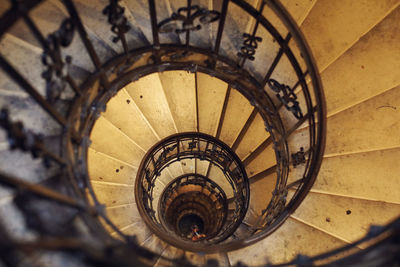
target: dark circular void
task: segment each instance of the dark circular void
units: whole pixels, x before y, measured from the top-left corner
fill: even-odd
[[[195,214],[186,214],[179,220],[178,225],[178,229],[182,235],[186,236],[186,237],[190,238],[194,230],[194,227],[198,229],[197,233],[199,234],[203,234],[204,230],[204,222],[201,217]]]

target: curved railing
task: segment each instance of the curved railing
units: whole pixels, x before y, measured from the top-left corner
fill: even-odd
[[[41,55],[31,61],[12,58],[10,51],[1,51],[0,60],[2,83],[18,88],[40,107],[44,116],[58,127],[54,130],[45,134],[54,138],[49,142],[39,134],[30,132],[22,125],[30,123],[24,118],[23,124],[17,123],[12,111],[3,110],[1,114],[1,125],[5,130],[10,149],[19,149],[31,153],[33,157],[43,159],[48,177],[54,176],[54,167],[58,178],[56,184],[42,185],[23,180],[1,171],[0,182],[2,186],[31,194],[52,203],[60,203],[55,206],[59,210],[68,208],[79,211],[79,215],[96,238],[108,242],[118,242],[110,237],[99,222],[99,218],[103,220],[127,242],[135,248],[137,244],[129,237],[124,235],[111,221],[98,201],[90,183],[87,167],[87,151],[90,144],[89,136],[94,123],[110,98],[125,85],[148,74],[169,70],[183,70],[206,73],[227,82],[231,88],[239,91],[254,107],[254,112],[260,114],[270,135],[256,150],[255,155],[271,144],[274,148],[277,164],[265,172],[277,172],[277,183],[272,199],[263,211],[251,235],[247,239],[234,242],[220,250],[228,251],[252,244],[272,233],[298,206],[307,194],[316,178],[321,163],[324,147],[326,126],[324,97],[317,69],[305,40],[295,23],[277,0],[264,1],[256,7],[242,0],[224,0],[214,11],[188,1],[186,6],[177,8],[175,14],[164,14],[160,1],[149,0],[146,7],[148,12],[136,22],[144,27],[137,41],[131,42],[128,37],[134,29],[128,24],[124,9],[116,0],[110,0],[103,10],[114,46],[118,47],[119,54],[110,56],[101,52],[85,26],[85,20],[72,0],[54,1],[64,16],[52,17],[53,30],[45,27],[33,17],[49,7],[49,0],[8,1],[0,20],[0,38],[5,39],[9,35],[25,36],[38,47]],[[81,238],[67,238],[70,242],[63,245],[36,240],[37,247],[71,250],[87,249],[87,255],[94,258],[95,247],[83,245]],[[27,65],[44,69],[43,75],[32,77],[25,70]],[[138,251],[136,261],[145,262],[155,255],[142,253]],[[55,241],[59,239],[38,226],[34,225],[39,232]],[[8,249],[19,250],[25,245],[9,241]],[[245,25],[234,18],[237,11],[247,19]],[[306,140],[306,145],[296,146],[298,137]],[[287,200],[288,189],[295,189],[294,195]],[[20,209],[27,218],[32,215],[27,209]],[[89,68],[85,71],[77,65],[86,63]],[[269,44],[275,47],[274,51],[264,50]],[[21,198],[28,202],[37,198]],[[14,108],[10,103],[9,110]]]
[[[224,191],[217,183],[205,176],[195,173],[190,173],[179,176],[166,185],[160,196],[158,208],[158,216],[164,230],[166,229],[173,232],[169,234],[176,235],[177,232],[179,236],[184,239],[191,239],[192,241],[201,242],[206,240],[209,242],[216,237],[218,233],[225,232],[223,226],[227,220],[232,220],[232,214],[228,214],[228,200]],[[199,200],[206,200],[206,205],[201,206],[207,209],[201,213],[200,216],[204,228],[212,229],[214,231],[205,231],[194,234],[193,229],[188,238],[187,232],[178,231],[178,225],[183,216],[190,215],[194,212],[195,216],[199,214],[192,204]],[[183,203],[188,204],[188,208],[178,215],[175,211],[179,209],[178,204],[188,200],[190,198],[192,203]],[[180,198],[184,201],[177,202]],[[193,224],[197,226],[195,221]],[[201,230],[199,226],[199,231]]]
[[[165,241],[177,247],[187,250],[210,250],[215,249],[215,245],[223,241],[232,235],[241,223],[247,212],[250,196],[249,183],[246,172],[238,156],[225,144],[212,136],[201,133],[193,132],[191,133],[182,133],[173,135],[162,140],[149,149],[139,166],[135,183],[135,196],[138,209],[142,217],[151,230],[159,237]],[[174,163],[186,159],[198,159],[203,161],[207,161],[220,169],[222,175],[217,182],[218,186],[222,186],[226,189],[222,192],[230,197],[229,206],[230,211],[222,227],[212,239],[205,239],[204,243],[198,243],[194,244],[175,237],[173,233],[165,228],[160,218],[163,214],[162,209],[157,211],[158,205],[162,206],[164,202],[156,192],[165,191],[169,186],[163,186],[162,175],[164,169]],[[227,199],[224,205],[228,206]],[[222,213],[228,213],[228,210]]]

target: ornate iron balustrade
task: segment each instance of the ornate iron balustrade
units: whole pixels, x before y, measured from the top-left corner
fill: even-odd
[[[55,152],[62,162],[59,167],[60,185],[66,188],[68,193],[60,193],[53,187],[33,184],[8,174],[0,174],[0,183],[6,187],[25,190],[35,195],[79,210],[85,223],[100,239],[115,242],[98,222],[98,217],[102,218],[138,252],[135,262],[147,263],[156,256],[140,250],[132,239],[122,234],[108,218],[91,187],[87,170],[87,151],[90,131],[100,112],[104,111],[106,102],[121,88],[131,82],[150,73],[172,70],[184,70],[207,73],[224,81],[246,97],[265,121],[266,129],[271,135],[257,150],[259,152],[268,145],[273,145],[276,153],[277,165],[265,172],[276,172],[279,180],[272,200],[261,215],[259,222],[251,239],[234,242],[217,250],[228,251],[252,244],[272,233],[294,211],[304,198],[315,180],[322,158],[325,135],[325,104],[318,72],[306,42],[294,22],[277,0],[264,1],[257,8],[242,0],[223,0],[220,7],[215,10],[208,10],[203,7],[198,8],[189,0],[187,5],[169,19],[182,22],[182,28],[173,27],[173,31],[167,30],[158,15],[162,11],[159,5],[161,1],[148,0],[148,27],[151,31],[151,39],[145,36],[146,42],[130,43],[126,41],[129,31],[123,9],[116,0],[110,0],[108,5],[104,7],[104,14],[108,16],[110,35],[115,43],[121,45],[123,52],[111,58],[102,58],[96,48],[85,27],[73,0],[59,1],[66,13],[67,20],[53,21],[62,26],[46,37],[43,30],[32,17],[31,10],[45,8],[46,1],[37,0],[21,1],[12,0],[0,20],[0,37],[4,38],[6,33],[12,34],[19,21],[43,51],[43,63],[37,62],[46,69],[44,77],[46,88],[40,88],[9,57],[7,51],[1,51],[0,63],[6,82],[13,83],[30,96],[60,128],[58,135],[58,145],[45,149],[37,138],[32,144],[32,134],[12,131],[13,113],[2,126],[10,133],[9,140],[13,146],[12,140],[31,140],[18,148],[34,150],[37,156],[47,158]],[[61,51],[78,39],[82,46],[80,52],[88,55],[93,70],[86,74],[82,83],[82,72],[71,71],[80,55],[61,56]],[[242,44],[230,39],[232,27],[236,26],[231,10],[242,12],[254,23],[250,33],[241,34],[245,39]],[[310,146],[303,148],[307,152],[299,165],[298,160],[294,165],[298,171],[294,174],[290,167],[290,157],[302,151],[299,147],[289,147],[287,141],[298,133],[301,126]],[[37,240],[36,246],[54,250],[87,249],[89,259],[97,249],[77,238],[63,245]],[[267,68],[262,57],[263,45],[269,39],[259,33],[266,32],[271,41],[278,45],[275,57]],[[205,27],[212,27],[211,47],[199,45]],[[286,60],[293,75],[288,80],[277,75],[280,66]],[[25,244],[10,240],[1,244],[11,251],[21,251]],[[273,12],[285,26],[284,30],[268,19],[265,12]],[[62,95],[68,90],[72,92],[66,109],[61,109]],[[285,200],[288,188],[296,188],[296,192],[290,200]],[[86,192],[90,194],[94,205],[89,204]],[[100,261],[107,262],[106,257],[100,257]],[[293,120],[281,121],[291,116]],[[39,144],[41,153],[37,153]],[[33,243],[25,243],[29,247]]]
[[[223,236],[223,234],[229,229],[230,225],[224,223],[227,221],[235,221],[235,215],[228,212],[228,201],[224,190],[214,181],[202,175],[194,173],[189,173],[176,178],[166,185],[165,188],[161,194],[158,206],[158,212],[159,219],[164,229],[170,229],[171,227],[178,228],[174,225],[168,224],[167,221],[172,221],[178,215],[174,213],[170,216],[166,213],[170,213],[169,209],[173,208],[174,202],[180,195],[185,195],[186,191],[191,190],[186,193],[190,196],[196,193],[204,196],[202,197],[211,200],[209,214],[212,220],[211,227],[215,229],[213,234],[208,233],[202,239],[196,241],[205,241],[210,244],[220,241],[218,238]],[[182,189],[183,193],[179,193]],[[176,221],[180,221],[178,217]],[[188,239],[184,235],[183,238]]]
[[[211,249],[212,244],[216,244],[225,240],[235,231],[242,221],[247,211],[249,200],[249,184],[246,172],[239,158],[226,144],[207,134],[194,132],[190,133],[182,133],[173,135],[162,140],[156,144],[146,153],[139,167],[135,183],[135,196],[139,211],[142,217],[151,230],[158,236],[165,241],[182,249],[200,250],[205,247]],[[211,239],[206,239],[206,244],[193,244],[174,238],[174,233],[167,232],[162,217],[164,213],[163,207],[165,204],[163,200],[163,192],[158,204],[153,201],[160,198],[160,196],[155,195],[155,187],[164,169],[174,163],[185,159],[197,159],[207,161],[219,168],[224,175],[224,181],[219,181],[216,183],[224,183],[230,186],[232,195],[229,209],[233,211],[229,215],[227,220],[217,235]],[[203,180],[204,186],[208,184],[213,186],[217,184]],[[191,177],[190,175],[177,178],[177,182],[181,182],[181,179]],[[163,188],[163,191],[174,185],[174,183]],[[156,216],[158,206],[159,208],[158,216]],[[222,191],[225,195],[229,192]],[[209,179],[213,180],[213,177],[208,177]],[[198,179],[203,178],[198,175]]]

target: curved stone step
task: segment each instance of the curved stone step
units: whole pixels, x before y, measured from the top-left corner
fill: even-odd
[[[143,77],[139,80],[129,84],[125,88],[128,93],[131,97],[157,134],[157,136],[161,139],[173,134],[177,133],[176,125],[175,124],[159,77],[157,73]]]
[[[147,240],[152,234],[151,232],[142,220],[138,220],[130,225],[120,229],[125,235],[131,236],[135,236],[138,244],[141,244]],[[115,237],[118,237],[117,233],[112,233],[111,235]]]
[[[91,181],[93,189],[99,202],[107,207],[119,206],[122,205],[135,203],[134,189],[134,185],[130,185],[113,183],[93,181]]]
[[[398,45],[400,42],[400,26],[398,22],[400,19],[400,6],[394,10],[372,29],[358,40],[355,44],[327,68],[321,74],[327,106],[328,116],[332,116],[342,111],[378,95],[399,85],[400,83],[400,76],[398,71],[400,68],[400,50]]]
[[[120,229],[122,229],[142,219],[137,209],[136,203],[132,203],[128,204],[125,204],[116,206],[108,207],[106,209],[106,213],[108,217],[113,223],[114,225]],[[106,229],[108,229],[112,233],[112,229],[107,225],[105,225]]]
[[[335,195],[365,199],[400,204],[400,185],[398,182],[398,178],[400,171],[400,167],[398,163],[400,156],[400,148],[391,149],[360,153],[324,158],[318,177],[312,189],[313,192],[325,193]]]
[[[272,193],[275,189],[277,181],[277,176],[276,172],[272,173],[273,174],[262,175],[262,177],[258,177],[256,182],[252,182],[252,178],[250,178],[250,207],[255,214],[261,214],[264,209],[266,209],[272,197]]]
[[[196,93],[195,74],[184,71],[167,71],[159,74],[160,80],[164,90],[165,95],[171,111],[172,116],[176,125],[177,132],[195,132],[197,127],[196,116]]]
[[[238,136],[248,120],[254,109],[249,102],[239,91],[235,90],[231,90],[229,96],[226,108],[220,135],[219,139],[231,147],[234,143],[238,137]]]
[[[319,228],[334,236],[351,243],[365,236],[368,232],[370,225],[385,225],[397,217],[400,212],[400,205],[382,202],[365,200],[348,197],[337,196],[310,192],[300,206],[292,216],[306,222]],[[290,190],[289,195],[293,194],[295,190]]]
[[[349,2],[345,0],[336,1],[322,0],[318,0],[302,24],[301,29],[304,34],[316,60],[318,67],[321,72],[355,43],[359,38],[365,34],[378,23],[394,9],[400,4],[397,0],[382,0]]]
[[[92,143],[90,147],[97,151],[108,155],[112,157],[123,161],[136,167],[139,166],[142,156],[143,158],[144,152],[142,148],[141,148],[128,137],[119,129],[106,119],[100,115],[94,126],[90,136]]]
[[[95,181],[99,181],[132,185],[134,185],[134,183],[137,171],[137,167],[133,166],[117,160],[114,158],[110,157],[103,153],[98,152],[91,148],[88,148],[88,169],[89,175],[91,180]]]
[[[240,262],[252,266],[259,266],[263,265],[267,262],[274,264],[287,262],[293,259],[299,254],[313,256],[326,251],[340,247],[346,244],[346,243],[325,233],[291,218],[289,218],[279,229],[275,231],[273,235],[269,236],[255,244],[239,250],[230,252],[228,254],[231,265]]]
[[[217,132],[219,123],[228,85],[224,82],[218,79],[202,73],[196,72],[197,82],[197,88],[198,110],[198,123],[199,127],[198,131],[204,133],[214,136]]]
[[[264,121],[258,112],[254,119],[240,143],[238,145],[235,151],[236,153],[242,161],[251,155],[254,150],[256,150],[259,145],[269,137],[269,133],[266,130]]]
[[[139,108],[125,89],[122,89],[107,103],[106,110],[102,115],[109,121],[118,128],[131,139],[141,146],[146,151],[159,141],[154,129],[151,126]]]
[[[400,85],[386,92],[335,115],[328,119],[328,127],[326,141],[325,157],[329,156],[363,152],[392,148],[400,146],[400,114],[397,109],[400,109]]]

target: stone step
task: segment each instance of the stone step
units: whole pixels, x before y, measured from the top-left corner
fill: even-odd
[[[391,149],[360,153],[331,157],[325,157],[322,164],[318,177],[311,191],[357,198],[400,204],[400,185],[398,182],[398,176],[400,169],[398,162],[400,155],[400,148]]]
[[[400,76],[398,72],[400,68],[400,55],[398,45],[400,41],[400,26],[398,22],[400,19],[400,6],[394,10],[366,34],[359,39],[356,43],[320,74],[323,83],[328,115],[331,116],[391,89],[400,84]]]
[[[156,73],[144,77],[133,83],[128,84],[125,88],[128,93],[157,134],[158,137],[162,139],[177,132],[176,126],[173,119],[169,105],[167,100],[158,74]]]
[[[367,33],[386,16],[400,4],[397,0],[382,0],[349,2],[345,0],[336,1],[320,0],[314,6],[302,24],[301,29],[304,34],[307,41],[316,60],[318,67],[321,72],[358,41],[360,37]]]
[[[119,129],[106,119],[100,115],[94,126],[90,136],[92,143],[90,147],[99,152],[101,152],[119,160],[123,161],[136,167],[138,167],[143,156],[144,152],[134,141],[127,136]]]
[[[267,262],[275,264],[287,262],[293,259],[299,254],[314,256],[326,251],[340,247],[346,244],[346,243],[334,237],[316,229],[291,218],[289,218],[284,224],[271,235],[253,245],[234,251],[228,253],[230,263],[233,265],[239,262],[252,266],[261,266]]]
[[[382,202],[365,200],[348,197],[344,197],[310,192],[300,206],[292,216],[317,227],[347,242],[351,243],[361,238],[367,234],[371,225],[385,225],[397,217],[400,212],[400,205]],[[289,195],[293,194],[295,190],[290,190]]]

